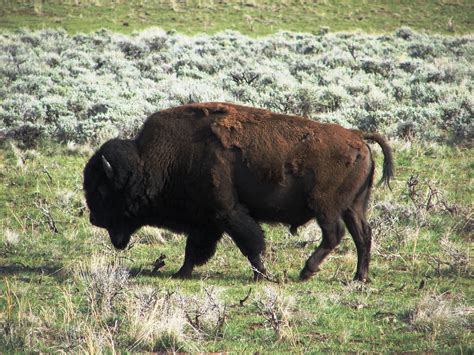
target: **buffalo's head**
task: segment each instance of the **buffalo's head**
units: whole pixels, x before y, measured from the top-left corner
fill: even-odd
[[[141,194],[143,178],[141,161],[134,142],[130,140],[113,139],[105,143],[91,158],[86,165],[84,171],[84,189],[86,200],[90,213],[90,221],[93,225],[107,229],[114,246],[119,249],[124,249],[127,245],[133,232],[140,227],[139,213],[143,194]]]

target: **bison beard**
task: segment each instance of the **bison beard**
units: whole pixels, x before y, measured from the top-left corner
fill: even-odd
[[[265,269],[261,259],[265,249],[264,234],[258,222],[278,222],[288,225],[293,234],[302,225],[315,217],[322,230],[322,242],[309,258],[300,274],[300,279],[305,280],[317,272],[322,261],[339,243],[347,227],[356,245],[358,260],[355,279],[363,281],[367,279],[370,254],[371,230],[365,218],[374,174],[374,164],[370,149],[364,140],[373,140],[381,146],[384,154],[382,181],[388,184],[392,173],[392,157],[390,149],[383,137],[375,133],[369,134],[344,128],[335,124],[325,124],[300,117],[277,114],[265,110],[224,103],[202,103],[182,106],[157,112],[147,119],[135,140],[114,139],[105,143],[88,162],[84,171],[84,188],[92,224],[108,229],[113,245],[120,249],[125,248],[133,232],[144,225],[154,225],[187,234],[184,263],[175,276],[189,279],[195,266],[205,264],[215,253],[217,243],[224,232],[228,233],[253,267],[255,280],[265,276]]]

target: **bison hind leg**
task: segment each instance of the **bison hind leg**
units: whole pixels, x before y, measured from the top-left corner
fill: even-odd
[[[319,222],[323,234],[321,243],[320,244],[307,260],[304,267],[300,273],[299,279],[303,281],[307,280],[319,270],[319,266],[328,255],[333,250],[338,246],[345,232],[344,225],[339,217],[335,222],[326,223]]]
[[[349,208],[343,212],[343,219],[353,239],[356,246],[358,259],[357,262],[357,270],[354,279],[363,282],[368,281],[368,273],[370,258],[371,242],[372,238],[370,225],[368,224],[366,216],[367,212],[369,199],[371,194],[371,188],[374,169],[374,165],[372,165],[372,169],[365,183],[362,187]]]
[[[355,273],[354,280],[364,282],[368,281],[368,272],[370,259],[371,239],[371,229],[365,218],[365,209],[356,203],[355,205],[344,212],[343,218],[349,231],[352,236],[356,246],[358,257],[356,275]]]
[[[370,258],[371,240],[371,229],[364,216],[357,213],[352,209],[348,209],[344,214],[344,220],[348,229],[352,236],[356,246],[358,258],[357,265],[357,270],[354,279],[363,282],[368,281],[368,271]]]

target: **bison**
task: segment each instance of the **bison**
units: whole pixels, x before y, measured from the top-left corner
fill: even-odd
[[[253,267],[255,280],[265,277],[266,271],[262,259],[265,247],[264,234],[258,222],[287,224],[293,234],[314,217],[322,230],[322,241],[306,262],[300,274],[300,280],[306,280],[319,270],[319,266],[326,257],[340,243],[346,225],[356,245],[358,259],[355,280],[367,281],[371,242],[371,230],[366,218],[367,208],[373,182],[375,164],[367,140],[375,141],[381,146],[384,156],[382,182],[388,184],[393,170],[391,149],[384,138],[376,133],[366,133],[332,124],[322,123],[301,117],[274,113],[266,110],[226,103],[196,103],[160,111],[149,116],[135,139],[113,139],[106,142],[90,159],[84,168],[84,190],[92,224],[107,229],[114,246],[119,249],[125,248],[134,232],[143,225],[158,226],[187,235],[184,263],[174,277],[190,278],[194,267],[206,263],[215,253],[217,243],[226,231]]]

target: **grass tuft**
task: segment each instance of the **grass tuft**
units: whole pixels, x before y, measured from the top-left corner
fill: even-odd
[[[186,332],[187,322],[184,311],[176,295],[172,293],[161,293],[152,287],[147,286],[143,287],[135,287],[129,292],[125,302],[125,312],[126,318],[129,323],[128,335],[132,341],[128,351],[136,351],[139,349],[147,349],[150,351],[182,351],[187,349],[190,339]]]
[[[284,294],[281,290],[271,286],[265,286],[261,292],[255,298],[254,303],[257,309],[258,314],[264,318],[266,325],[272,329],[278,340],[294,341],[295,334],[291,323],[294,315],[295,303],[295,298]]]
[[[446,335],[455,335],[463,332],[468,326],[473,324],[473,307],[467,307],[461,303],[457,299],[453,298],[451,293],[447,292],[442,294],[436,294],[428,293],[423,295],[409,314],[409,323],[416,329],[431,333],[432,340],[437,338],[435,337]]]
[[[117,302],[122,299],[129,282],[129,270],[123,264],[122,260],[117,257],[112,258],[105,256],[93,255],[89,261],[80,263],[77,267],[76,276],[85,288],[85,292],[91,312],[97,315],[98,320],[110,315]]]

